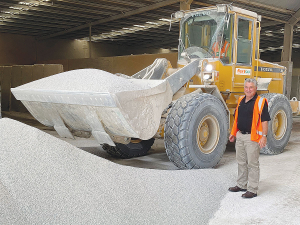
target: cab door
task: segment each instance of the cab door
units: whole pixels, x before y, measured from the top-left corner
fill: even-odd
[[[235,54],[236,54],[234,67],[233,68],[233,88],[235,92],[243,92],[244,80],[247,78],[253,77],[253,64],[252,60],[253,50],[253,38],[254,20],[250,18],[239,16],[237,16],[236,37]]]

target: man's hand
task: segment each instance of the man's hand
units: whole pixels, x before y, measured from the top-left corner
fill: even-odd
[[[263,134],[267,134],[268,130],[268,121],[263,121],[262,124],[262,132]],[[267,137],[263,136],[262,135],[261,141],[260,139],[259,144],[260,148],[262,148],[266,146],[267,142]]]
[[[267,142],[267,137],[263,136],[262,137],[259,142],[260,149],[261,148],[262,148],[266,146]]]
[[[231,135],[229,137],[229,141],[232,142],[236,141],[235,140],[235,136]]]

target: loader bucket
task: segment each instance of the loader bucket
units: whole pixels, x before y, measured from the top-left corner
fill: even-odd
[[[19,86],[11,89],[16,99],[21,101],[32,115],[41,123],[47,126],[53,127],[61,137],[74,138],[70,130],[91,132],[97,141],[101,144],[105,143],[115,147],[112,136],[136,138],[144,140],[152,138],[156,133],[160,123],[161,115],[164,110],[171,102],[174,93],[195,74],[196,69],[198,65],[198,61],[179,70],[164,80],[142,79],[137,79],[126,76],[117,76],[108,72],[96,69],[82,69],[64,72]]]
[[[74,129],[72,130],[90,131],[100,144],[105,143],[115,146],[108,134],[130,137],[139,138],[144,140],[152,138],[156,132],[159,125],[161,114],[171,101],[173,94],[169,85],[165,80],[154,80],[126,79],[104,71],[95,69],[81,69],[61,73],[45,78],[11,89],[16,99],[21,100],[30,113],[40,122],[44,125],[54,127],[60,136],[72,138],[72,135],[67,127]]]

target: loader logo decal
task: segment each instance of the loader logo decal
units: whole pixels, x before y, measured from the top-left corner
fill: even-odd
[[[265,67],[258,67],[258,71],[265,72],[270,72],[279,73],[283,73],[284,71],[284,69],[280,68]],[[254,70],[255,71],[257,71],[257,67],[255,65]]]
[[[236,75],[249,75],[250,77],[251,73],[251,69],[236,68]]]

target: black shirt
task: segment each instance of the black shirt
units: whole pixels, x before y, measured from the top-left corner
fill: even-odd
[[[253,118],[253,113],[254,105],[258,95],[256,93],[255,96],[250,100],[246,103],[245,101],[246,97],[243,98],[240,103],[238,111],[237,126],[238,130],[251,133],[252,120]],[[268,110],[268,105],[266,101],[265,103],[262,112],[261,116],[261,120],[262,122],[271,120],[270,117]]]

